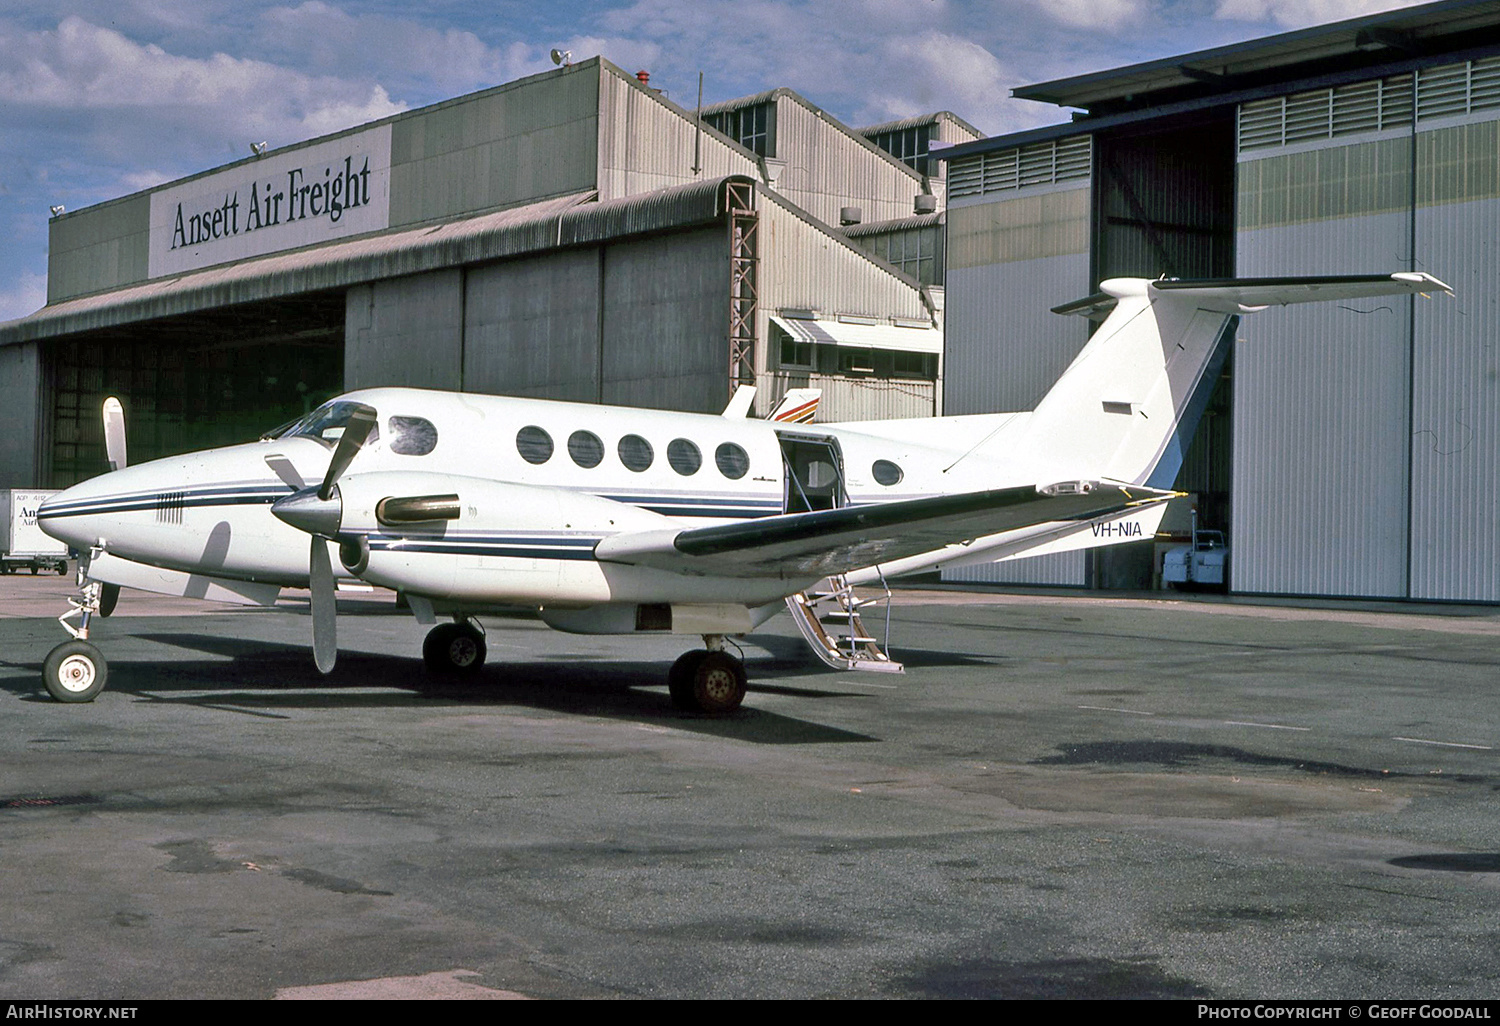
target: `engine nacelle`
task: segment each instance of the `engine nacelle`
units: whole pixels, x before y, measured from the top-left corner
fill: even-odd
[[[579,601],[608,593],[592,551],[600,538],[625,531],[661,530],[675,525],[658,514],[586,493],[484,479],[416,472],[387,472],[345,476],[337,486],[343,509],[339,526],[340,558],[347,570],[369,583],[441,599],[481,599],[490,605],[556,602],[562,592],[579,591]],[[563,586],[571,568],[574,586]]]

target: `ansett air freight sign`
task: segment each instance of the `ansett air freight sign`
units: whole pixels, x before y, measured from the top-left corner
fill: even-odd
[[[248,163],[151,194],[149,276],[154,278],[388,228],[389,220],[390,125],[383,125],[363,132]]]

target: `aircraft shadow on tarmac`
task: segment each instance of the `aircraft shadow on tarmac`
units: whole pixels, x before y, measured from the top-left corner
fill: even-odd
[[[1315,775],[1344,776],[1379,780],[1398,778],[1427,779],[1429,774],[1350,766],[1337,763],[1258,753],[1234,746],[1155,740],[1120,741],[1114,740],[1059,746],[1059,754],[1031,760],[1034,765],[1151,765],[1169,769],[1197,767],[1205,762],[1219,760],[1243,765],[1295,770]],[[1471,774],[1449,774],[1444,779],[1460,783],[1486,783],[1488,778]]]
[[[625,720],[662,722],[686,731],[765,744],[876,742],[876,737],[745,706],[728,716],[716,717],[675,709],[666,693],[663,663],[601,660],[596,656],[517,661],[492,660],[475,677],[462,681],[429,676],[419,659],[344,650],[333,673],[323,677],[312,665],[305,645],[185,633],[140,633],[135,639],[211,655],[210,660],[111,660],[106,695],[125,692],[142,700],[196,705],[270,718],[283,718],[276,710],[334,708],[401,708],[432,700],[465,706],[517,706]],[[751,694],[783,694],[815,700],[871,698],[867,693],[759,684],[757,677],[775,675],[775,665],[750,655]],[[0,676],[0,688],[27,700],[50,702],[39,683],[40,664],[12,663],[14,672]],[[811,666],[779,667],[781,675],[806,674]]]
[[[1388,860],[1388,864],[1401,868],[1438,871],[1474,873],[1500,873],[1500,853],[1479,853],[1437,853],[1399,857]]]
[[[750,636],[750,643],[772,654],[773,662],[756,664],[755,675],[762,678],[783,675],[804,675],[822,665],[799,638],[788,636],[759,634]],[[995,665],[1000,661],[995,658],[938,650],[929,650],[892,645],[887,649],[894,660],[912,668]]]

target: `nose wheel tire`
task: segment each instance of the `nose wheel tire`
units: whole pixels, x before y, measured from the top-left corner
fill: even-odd
[[[744,700],[747,688],[747,676],[742,662],[725,651],[692,651],[679,658],[668,673],[668,684],[673,702],[680,708],[712,714],[726,714],[738,708]]]
[[[70,641],[57,646],[46,658],[43,671],[44,684],[50,696],[59,702],[72,703],[91,702],[104,689],[107,679],[107,664],[99,650],[91,644],[81,641]]]
[[[486,647],[483,634],[467,623],[444,623],[435,627],[427,634],[423,646],[424,662],[430,672],[440,676],[455,677],[469,676],[478,672],[486,659]]]

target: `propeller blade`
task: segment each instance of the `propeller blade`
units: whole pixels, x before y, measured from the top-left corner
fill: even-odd
[[[106,453],[111,471],[123,469],[127,466],[127,452],[123,406],[116,397],[105,398],[102,409]]]
[[[325,477],[318,491],[318,498],[325,500],[330,499],[335,484],[364,444],[376,423],[377,414],[374,408],[360,404],[350,416],[334,452]]]
[[[334,667],[337,656],[335,585],[325,539],[314,535],[311,540],[309,563],[314,656],[319,673],[328,674]]]
[[[297,469],[285,455],[279,454],[270,454],[265,457],[265,462],[281,481],[295,490],[303,490],[307,485]]]

